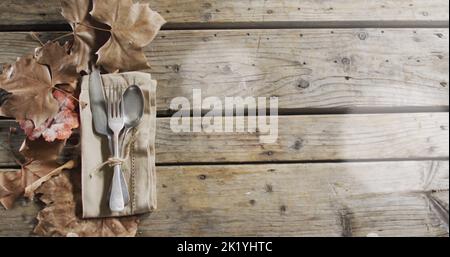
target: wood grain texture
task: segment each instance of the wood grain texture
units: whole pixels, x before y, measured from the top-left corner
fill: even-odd
[[[431,29],[419,30],[378,30],[374,29],[336,30],[281,30],[170,32],[162,34],[150,47],[148,55],[153,66],[151,72],[159,82],[159,106],[170,106],[170,102],[174,96],[182,96],[191,98],[193,88],[200,88],[205,96],[263,96],[268,97],[275,96],[279,98],[279,107],[283,109],[380,107],[419,106],[448,106],[448,39],[448,30],[435,30]]]
[[[18,164],[13,154],[13,150],[18,150],[22,143],[24,138],[23,136],[15,135],[10,133],[10,128],[20,128],[16,122],[7,120],[0,120],[0,167],[11,166],[17,166]]]
[[[337,163],[258,165],[192,166],[158,167],[158,210],[142,219],[139,230],[139,236],[365,236],[369,234],[381,236],[448,236],[445,225],[430,208],[425,194],[433,190],[440,190],[448,195],[449,177],[449,161],[412,161],[407,162]],[[0,236],[10,235],[25,236],[30,233],[37,207],[33,204],[24,205],[20,202],[17,207],[10,211],[0,210]]]
[[[260,138],[264,133],[173,133],[170,129],[170,119],[158,119],[157,139],[156,143],[157,163],[167,163],[200,162],[204,163],[217,162],[250,162],[343,160],[398,158],[429,158],[448,157],[449,152],[448,119],[448,113],[412,113],[408,114],[343,115],[291,116],[280,116],[278,124],[278,138],[275,144],[265,144],[260,142]]]
[[[192,89],[202,89],[202,97],[249,96],[278,97],[280,110],[286,114],[303,114],[315,111],[333,113],[400,111],[417,112],[412,113],[279,116],[279,139],[273,145],[259,142],[263,133],[173,133],[170,129],[170,118],[159,118],[157,124],[156,158],[159,165],[188,165],[186,166],[158,166],[158,210],[144,217],[139,230],[141,236],[449,236],[448,219],[449,162],[414,159],[448,159],[449,153],[449,100],[448,1],[440,0],[345,0],[327,1],[305,0],[185,0],[140,0],[148,3],[168,20],[167,29],[186,28],[220,28],[228,30],[196,30],[162,31],[157,38],[145,51],[152,65],[150,72],[158,82],[157,108],[160,114],[171,114],[170,103],[173,98],[181,96],[192,100]],[[46,30],[67,29],[67,23],[59,13],[59,1],[1,0],[0,5],[0,30],[42,28]],[[0,208],[0,236],[29,236],[34,226],[39,205],[22,200],[10,212]],[[38,45],[27,33],[0,33],[0,64],[12,62],[19,56],[33,51]],[[8,127],[16,124],[0,120],[0,167],[9,167],[17,165],[8,150]],[[344,160],[366,160],[365,162],[268,164],[235,165],[242,162],[251,163],[317,161],[339,161]],[[42,33],[42,41],[55,38],[62,33]],[[13,145],[18,146],[22,137],[12,137]],[[262,28],[303,28],[311,29],[257,29]],[[408,161],[387,161],[390,159],[412,159]],[[354,27],[350,29],[318,29]],[[380,162],[367,162],[375,158]]]
[[[277,96],[280,110],[295,112],[328,109],[344,109],[350,112],[368,108],[404,108],[427,107],[448,109],[449,101],[449,52],[448,29],[342,29],[336,30],[314,29],[310,30],[165,31],[161,32],[157,39],[145,50],[152,66],[151,72],[154,79],[158,80],[157,105],[159,113],[169,112],[172,98],[181,97],[192,99],[193,89],[201,89],[203,98],[216,96],[223,101],[226,96],[235,97],[266,97]],[[12,62],[19,56],[32,51],[39,44],[26,33],[0,33],[0,64]],[[61,34],[44,33],[41,38],[44,42]]]
[[[357,160],[365,159],[426,158],[448,158],[449,154],[449,113],[408,113],[406,114],[335,115],[287,116],[280,116],[278,124],[278,138],[274,144],[261,143],[260,138],[266,134],[262,132],[225,133],[187,132],[173,133],[170,126],[170,118],[161,118],[157,120],[156,146],[156,164],[200,163],[268,162],[283,161]],[[0,165],[14,165],[13,160],[8,158],[1,148],[0,156],[4,156]],[[7,127],[0,122],[0,128],[7,131]],[[2,146],[6,139],[0,138]]]
[[[276,0],[271,1],[263,0],[195,0],[180,1],[174,0],[143,0],[139,2],[146,2],[155,10],[160,12],[169,23],[213,23],[238,22],[255,23],[280,21],[287,22],[319,22],[328,21],[332,22],[341,21],[358,21],[359,23],[367,21],[392,21],[396,22],[403,21],[448,21],[448,14],[449,6],[448,1],[442,0],[429,1],[425,0],[374,0],[370,1],[356,0],[321,1],[311,0]],[[59,0],[32,1],[28,0],[1,0],[0,5],[0,25],[47,24],[60,24],[65,23],[60,14]]]

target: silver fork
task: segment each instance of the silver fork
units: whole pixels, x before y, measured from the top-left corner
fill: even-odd
[[[123,100],[122,87],[119,85],[114,85],[109,87],[109,91],[107,104],[108,108],[108,125],[113,133],[113,153],[115,158],[120,158],[119,143],[119,135],[121,131],[124,127],[124,117],[122,104]],[[115,212],[119,212],[124,210],[124,202],[122,189],[121,184],[121,165],[117,163],[114,167],[114,173],[112,182],[110,198],[109,205],[111,210]]]

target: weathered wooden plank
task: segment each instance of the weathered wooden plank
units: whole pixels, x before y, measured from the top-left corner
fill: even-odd
[[[139,230],[139,236],[364,236],[369,235],[388,236],[448,236],[445,225],[429,207],[426,194],[432,190],[448,190],[449,182],[449,161],[412,161],[408,162],[338,163],[254,165],[158,167],[158,210],[142,219]],[[0,210],[0,236],[5,235],[25,236],[30,233],[37,210],[34,204],[25,205],[20,204],[11,211]]]
[[[17,166],[18,164],[15,159],[13,151],[18,149],[22,143],[24,138],[23,136],[16,136],[10,133],[10,128],[18,128],[18,124],[13,121],[4,120],[0,120],[0,167],[11,166]]]
[[[407,113],[404,114],[333,115],[289,116],[280,116],[278,122],[278,137],[275,143],[263,143],[259,140],[265,135],[262,130],[258,132],[234,132],[230,133],[222,132],[206,133],[205,131],[196,133],[184,132],[174,133],[170,126],[170,118],[161,118],[157,120],[156,147],[156,160],[158,164],[197,163],[209,163],[296,161],[343,160],[409,158],[447,158],[449,154],[449,113]],[[2,165],[13,164],[12,160],[3,158]],[[6,129],[0,121],[0,128]],[[5,138],[0,138],[3,146]],[[7,156],[0,152],[0,156]]]
[[[151,72],[159,82],[159,105],[168,108],[173,97],[180,96],[192,98],[192,89],[196,88],[201,89],[204,96],[278,96],[281,109],[378,107],[421,106],[448,106],[448,39],[448,30],[410,30],[378,30],[281,30],[259,31],[228,31],[174,32],[164,33],[150,48],[148,54],[153,65]]]
[[[158,112],[162,113],[169,111],[171,99],[182,96],[192,100],[193,89],[202,89],[202,97],[218,96],[222,101],[225,96],[278,97],[280,109],[294,111],[301,110],[338,108],[352,110],[366,108],[401,108],[418,107],[449,108],[449,52],[448,29],[343,29],[337,30],[315,29],[313,30],[247,30],[225,31],[163,31],[160,35],[146,50],[152,64],[151,74],[158,80],[157,101]],[[26,33],[0,33],[0,64],[14,61],[19,56],[32,51],[39,44]],[[60,35],[43,33],[43,41]]]
[[[437,162],[434,167],[432,162],[394,162],[390,163],[310,164],[276,165],[221,167],[177,167],[160,169],[161,184],[159,190],[161,199],[159,205],[160,209],[143,222],[141,229],[142,235],[168,235],[177,232],[182,235],[201,235],[206,232],[218,236],[223,233],[227,235],[241,234],[249,236],[254,235],[329,235],[364,236],[370,233],[376,233],[381,236],[396,235],[416,235],[447,234],[440,224],[427,209],[422,194],[409,193],[424,191],[424,185],[428,182],[428,188],[448,189],[448,162]],[[165,198],[164,193],[172,197]],[[428,223],[430,231],[424,223]]]
[[[24,199],[19,199],[16,203],[14,208],[10,210],[6,210],[0,205],[0,237],[6,237],[4,236],[12,237],[21,236],[23,237],[32,235],[32,232],[37,222],[36,217],[40,207],[38,203],[31,203]],[[2,170],[1,172],[6,171]]]
[[[368,21],[421,21],[425,22],[438,21],[448,21],[448,14],[449,6],[448,1],[442,0],[429,1],[425,0],[392,0],[388,1],[380,0],[365,1],[361,0],[320,1],[312,0],[279,0],[275,1],[257,0],[189,0],[180,2],[175,0],[143,0],[139,2],[148,2],[152,8],[160,12],[169,23],[234,23],[238,22],[245,23],[278,22],[323,22],[356,21],[363,24]],[[2,0],[0,4],[0,25],[47,24],[59,24],[66,23],[59,14],[59,0],[34,1],[26,0]]]
[[[448,157],[449,152],[448,119],[448,113],[413,113],[409,114],[344,115],[292,116],[280,116],[278,124],[278,138],[275,144],[266,144],[259,142],[264,133],[173,133],[170,129],[170,119],[159,119],[158,124],[156,145],[157,163],[213,162],[294,161],[364,159]]]

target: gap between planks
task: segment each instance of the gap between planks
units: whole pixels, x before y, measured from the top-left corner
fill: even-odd
[[[162,31],[179,30],[244,30],[267,29],[359,29],[368,28],[378,29],[409,28],[411,29],[426,28],[442,29],[449,28],[449,20],[442,20],[440,21],[330,21],[308,22],[304,21],[284,22],[260,22],[256,23],[246,22],[214,23],[166,23],[161,29]],[[30,31],[61,32],[68,32],[72,30],[69,24],[47,24],[25,25],[0,25],[0,32],[26,32]]]
[[[183,1],[173,0],[140,0],[149,3],[152,9],[161,13],[169,23],[169,26],[180,28],[191,27],[201,28],[213,26],[254,26],[276,24],[275,26],[332,26],[337,23],[341,26],[382,26],[395,26],[400,23],[404,26],[436,26],[448,24],[448,0],[397,0],[393,3],[380,0],[365,1],[359,0],[324,1],[310,0],[295,1],[291,0],[264,1],[220,0],[210,0],[206,1],[190,0]],[[31,2],[27,0],[15,0],[13,1],[0,1],[0,8],[1,15],[0,22],[2,26],[14,25],[61,24],[67,24],[60,14],[60,5],[58,0],[49,0],[37,2]]]
[[[295,164],[320,164],[318,163],[327,164],[355,163],[365,163],[369,162],[373,163],[394,162],[407,162],[430,161],[449,161],[449,157],[429,157],[427,158],[398,158],[366,159],[356,159],[334,160],[323,160],[287,161],[270,161],[248,162],[245,161],[241,162],[212,162],[208,163],[196,162],[198,163],[192,162],[165,163],[157,163],[156,166],[159,167],[190,166],[214,166],[237,165],[247,166],[258,165],[272,165]],[[18,168],[13,166],[14,167],[3,167],[6,168]]]
[[[280,116],[293,116],[316,115],[333,115],[356,114],[379,114],[408,113],[436,113],[449,112],[449,106],[432,106],[412,107],[408,107],[364,107],[342,108],[279,108],[277,114]],[[249,112],[253,112],[257,115],[259,110],[245,108],[240,112],[236,112],[236,109],[232,115],[226,113],[224,109],[221,116],[225,117],[236,116],[238,117],[243,116],[249,116]],[[157,118],[166,118],[171,117],[178,111],[168,110],[159,110],[157,113]],[[211,110],[202,110],[201,115],[199,116],[193,111],[190,112],[190,117],[202,117],[208,114]],[[263,113],[270,114],[270,109],[266,109]]]

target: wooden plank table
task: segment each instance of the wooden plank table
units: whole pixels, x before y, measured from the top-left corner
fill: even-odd
[[[363,236],[370,234],[382,236],[448,236],[449,140],[449,57],[448,2],[419,0],[373,1],[354,0],[324,1],[303,0],[281,1],[245,0],[191,0],[182,2],[169,0],[149,0],[150,5],[160,12],[169,22],[145,52],[153,65],[149,71],[158,82],[157,103],[158,114],[156,151],[158,183],[158,210],[144,218],[139,227],[139,236]],[[279,97],[279,138],[274,144],[260,143],[261,133],[175,133],[170,130],[171,99],[182,96],[192,100],[193,89],[202,89],[202,96]],[[0,64],[9,63],[38,46],[27,31],[38,30],[42,41],[55,38],[68,29],[58,10],[58,0],[35,1],[19,0],[0,1]],[[28,236],[32,231],[39,205],[22,200],[11,210],[0,209],[0,236]],[[2,119],[0,123],[0,172],[17,170],[17,166],[7,147],[9,126],[16,126],[14,121]],[[12,145],[20,145],[20,138],[13,138]],[[438,202],[447,216],[435,207]]]

